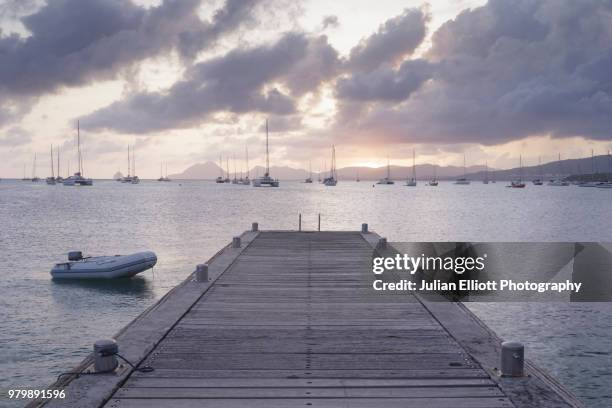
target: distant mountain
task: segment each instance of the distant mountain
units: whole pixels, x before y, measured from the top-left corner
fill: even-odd
[[[558,174],[565,176],[573,174],[589,174],[593,166],[598,173],[612,172],[612,159],[605,155],[595,157],[592,165],[591,158],[573,159],[563,160],[559,163],[553,162],[542,164],[543,178],[551,178]],[[169,175],[170,179],[197,179],[212,180],[219,176],[222,172],[219,166],[211,161],[204,163],[195,164],[189,167],[181,173]],[[360,179],[366,181],[375,181],[387,176],[387,166],[377,168],[365,167],[345,167],[337,170],[339,180],[355,180],[358,174]],[[270,168],[270,176],[284,180],[302,180],[308,177],[308,171],[303,169],[297,169],[285,166],[274,166]],[[451,180],[464,175],[462,166],[436,166],[436,175],[439,180]],[[498,180],[510,180],[518,177],[521,169],[517,168],[505,170],[496,170],[489,167],[489,177]],[[412,166],[391,166],[391,178],[395,180],[405,180],[412,175]],[[429,164],[416,165],[417,180],[427,180],[433,177],[433,165]],[[485,176],[485,166],[468,166],[466,171],[468,179],[475,180],[482,180]],[[523,177],[526,181],[541,175],[538,166],[523,167]],[[250,171],[250,178],[264,175],[264,167],[256,166]],[[313,171],[313,179],[317,180],[318,174]],[[320,176],[324,177],[328,172],[322,172]],[[232,172],[229,178],[233,178]]]
[[[209,162],[195,164],[185,169],[182,173],[172,174],[169,175],[169,178],[174,179],[214,179],[220,175],[221,171],[220,167],[216,164],[212,162],[208,161]]]
[[[522,178],[525,180],[530,180],[541,177],[546,180],[556,177],[567,177],[571,175],[576,175],[596,173],[612,173],[612,158],[606,155],[595,156],[592,161],[591,157],[578,159],[569,159],[542,164],[540,169],[539,165],[523,167],[522,172]],[[504,170],[489,171],[489,179],[502,180],[511,180],[517,178],[521,173],[520,167]],[[485,171],[479,171],[477,172],[471,172],[466,176],[472,180],[483,180],[485,176]]]
[[[211,180],[217,178],[222,172],[221,168],[215,163],[209,161],[205,163],[195,164],[189,167],[181,173],[168,175],[173,179],[198,179]],[[338,177],[341,180],[355,180],[358,172],[361,180],[377,180],[386,176],[387,170],[387,166],[377,168],[365,167],[348,167],[337,169]],[[309,176],[308,171],[303,169],[297,169],[285,166],[274,166],[270,168],[270,176],[284,180],[302,180]],[[442,179],[447,178],[453,178],[463,174],[463,167],[452,166],[444,167],[440,167],[436,166],[437,177]],[[412,173],[412,167],[395,166],[391,166],[391,178],[398,180],[402,180],[408,178]],[[422,179],[430,179],[433,175],[433,165],[427,164],[416,166],[417,178]],[[264,175],[264,168],[261,166],[257,166],[251,169],[250,177],[253,178]],[[468,168],[468,172],[477,172],[484,169],[484,166],[472,166]],[[316,180],[318,176],[317,172],[313,172],[313,178]],[[324,177],[327,172],[322,172],[320,177]],[[233,173],[230,171],[230,178],[233,178]]]

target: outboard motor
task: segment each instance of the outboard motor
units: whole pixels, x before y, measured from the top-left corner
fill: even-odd
[[[68,260],[71,261],[78,261],[83,259],[83,256],[81,251],[70,251],[68,254]]]

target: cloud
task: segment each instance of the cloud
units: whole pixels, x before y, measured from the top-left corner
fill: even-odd
[[[216,112],[231,112],[235,113],[262,112],[278,115],[289,115],[296,112],[294,98],[317,88],[321,82],[335,74],[339,63],[336,52],[327,42],[326,36],[310,37],[300,33],[287,33],[274,44],[245,49],[236,49],[224,55],[194,65],[186,74],[185,78],[172,86],[167,92],[138,93],[95,112],[82,120],[91,129],[111,129],[115,131],[133,133],[145,133],[174,128],[183,128],[199,124],[209,115]]]
[[[149,57],[176,50],[185,58],[193,58],[198,51],[214,42],[223,33],[233,30],[243,21],[248,20],[254,1],[229,0],[217,11],[210,22],[200,20],[197,13],[201,0],[166,0],[159,6],[148,8],[140,7],[127,0],[55,0],[47,3],[32,14],[22,17],[21,22],[30,35],[24,38],[16,34],[0,37],[0,91],[14,96],[25,95],[38,95],[50,92],[64,86],[80,86],[96,80],[115,77],[122,68]]]
[[[426,25],[430,17],[422,9],[405,9],[402,14],[388,20],[380,26],[377,32],[364,39],[351,50],[348,64],[353,71],[362,70],[372,70],[383,64],[393,64],[412,54],[422,42],[426,34]]]
[[[348,138],[375,138],[385,142],[468,143],[497,144],[530,136],[546,134],[556,137],[582,136],[593,139],[609,140],[612,126],[612,44],[612,30],[609,23],[612,15],[612,3],[593,0],[577,2],[560,2],[553,0],[521,0],[512,2],[497,0],[490,0],[485,6],[461,12],[456,18],[445,23],[433,35],[431,49],[420,60],[405,60],[397,70],[378,68],[365,75],[357,69],[346,78],[338,82],[338,94],[346,103],[346,109],[360,109],[360,116],[339,113],[336,131]]]
[[[30,133],[22,128],[16,126],[4,131],[0,135],[0,146],[14,147],[26,144],[30,142],[32,138]]]
[[[324,30],[330,28],[337,28],[339,25],[339,21],[337,16],[333,15],[328,15],[323,18],[322,25],[322,29]]]
[[[432,77],[433,73],[433,65],[422,59],[416,60],[408,60],[402,63],[400,67],[396,70],[386,65],[369,72],[357,72],[349,78],[341,78],[337,84],[337,96],[341,99],[347,99],[353,101],[375,101],[379,100],[390,101],[402,101],[409,97],[411,93],[417,90],[424,82]]]

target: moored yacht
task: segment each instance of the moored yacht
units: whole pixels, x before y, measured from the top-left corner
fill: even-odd
[[[54,185],[56,184],[56,180],[54,172],[54,168],[53,151],[53,147],[51,144],[51,170],[52,174],[51,176],[46,178],[46,184],[49,185]]]
[[[387,173],[386,177],[383,178],[378,181],[377,184],[386,185],[392,185],[395,183],[394,182],[391,178],[390,170],[390,166],[389,157],[388,160],[387,169]]]
[[[416,174],[415,155],[415,151],[413,148],[413,159],[412,174],[412,178],[408,179],[406,183],[406,186],[416,187],[417,185]]]
[[[454,183],[454,184],[459,185],[468,185],[472,182],[466,178],[466,161],[465,152],[464,154],[463,166],[464,168],[464,176],[460,178],[457,179]]]
[[[432,186],[438,186],[438,182],[436,172],[436,166],[434,163],[433,168],[433,178],[429,181],[427,185]]]
[[[323,180],[323,184],[327,186],[336,186],[337,184],[336,160],[335,153],[335,147],[336,146],[332,145],[332,158],[330,170],[329,177],[327,177]]]
[[[543,184],[543,181],[541,163],[541,157],[538,157],[538,165],[539,177],[535,178],[537,179],[532,180],[533,185],[540,186],[544,185]]]
[[[93,186],[93,180],[89,178],[83,177],[83,161],[81,149],[80,144],[80,130],[79,121],[77,121],[77,151],[78,171],[74,173],[74,175],[70,176],[63,181],[63,186]]]
[[[511,181],[511,184],[507,187],[516,188],[523,188],[527,185],[522,181],[522,156],[520,156],[519,159],[519,178],[515,180]]]
[[[304,183],[311,184],[313,183],[312,175],[312,171],[311,162],[309,162],[309,175],[304,181]]]
[[[253,180],[253,187],[279,187],[279,179],[274,179],[270,176],[269,165],[269,138],[268,125],[268,121],[266,118],[266,167],[264,175]]]

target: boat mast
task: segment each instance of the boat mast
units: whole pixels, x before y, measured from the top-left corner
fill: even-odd
[[[77,144],[78,164],[78,170],[80,175],[83,175],[82,170],[82,158],[80,144],[80,123],[77,119]]]
[[[61,148],[57,147],[57,168],[58,176],[56,177],[60,178],[61,177],[60,168],[60,149]]]
[[[246,161],[246,178],[249,179],[250,175],[249,163],[248,146],[249,145],[245,145]]]
[[[136,170],[135,161],[136,163],[135,156],[135,146],[132,146],[132,162],[133,172],[133,176],[136,177]]]
[[[413,180],[416,180],[416,173],[415,156],[415,149],[413,149]]]
[[[50,148],[51,156],[51,162],[52,178],[55,179],[54,171],[54,167],[53,152],[53,147],[51,143],[51,150]]]
[[[128,143],[128,161],[127,176],[129,177],[131,173],[131,169],[130,154],[130,146]]]
[[[332,163],[330,172],[331,174],[330,175],[332,179],[336,180],[336,162],[335,149],[335,145],[332,145]]]
[[[389,155],[388,157],[387,173],[387,180],[390,180],[390,164]]]
[[[32,173],[32,179],[36,178],[36,154],[35,152],[34,157]]]
[[[463,162],[464,172],[464,178],[466,178],[466,156],[464,152]]]
[[[268,129],[268,119],[266,119],[266,168],[265,177],[268,177],[269,175],[269,143],[268,138],[269,140]]]

